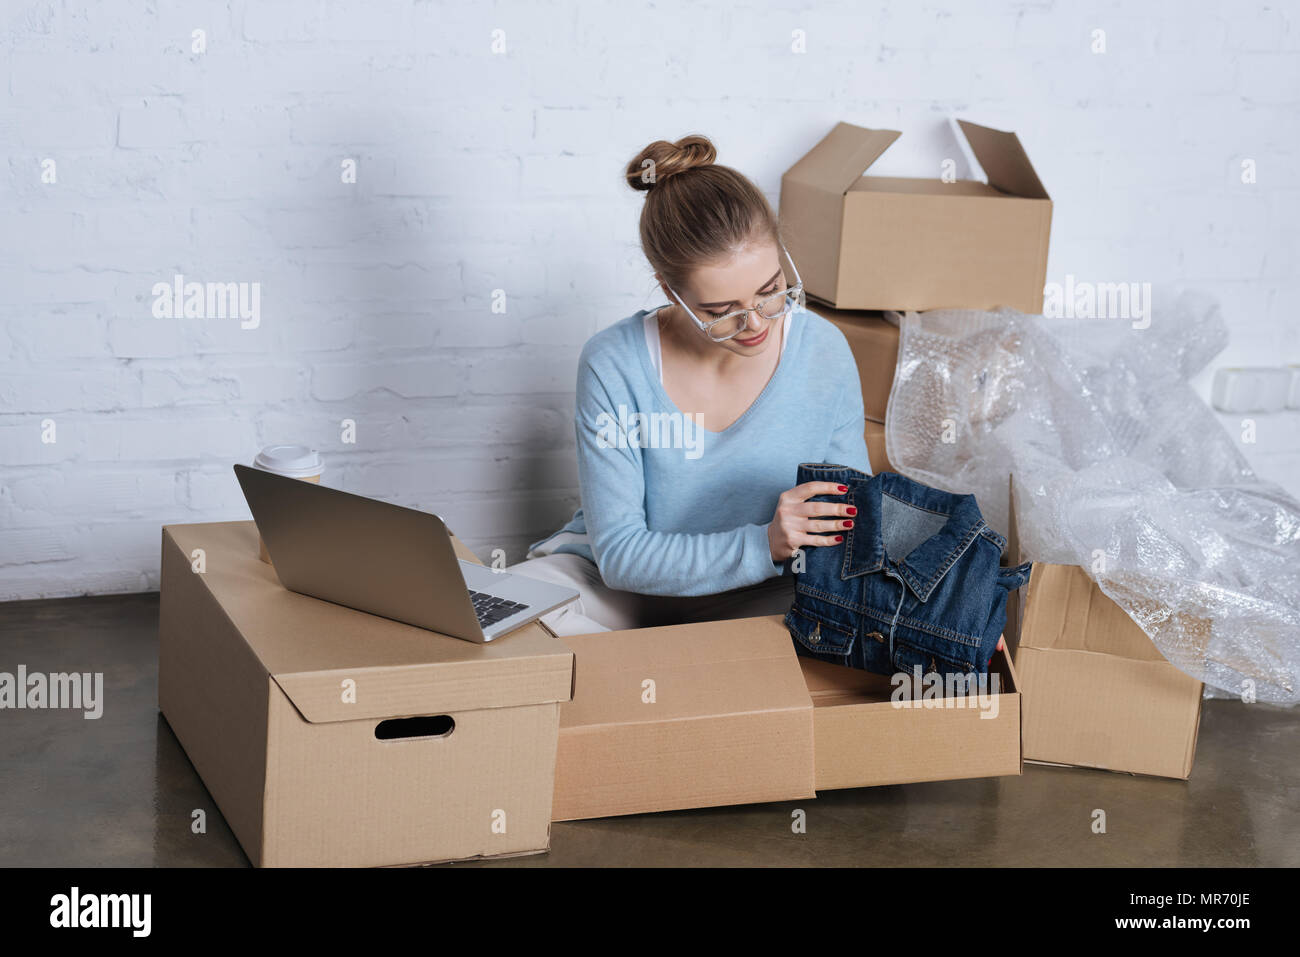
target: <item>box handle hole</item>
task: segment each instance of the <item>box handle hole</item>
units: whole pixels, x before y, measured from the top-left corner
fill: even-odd
[[[388,740],[439,737],[445,737],[451,734],[455,726],[454,719],[449,715],[437,715],[390,719],[382,721],[376,726],[375,737],[380,740]]]

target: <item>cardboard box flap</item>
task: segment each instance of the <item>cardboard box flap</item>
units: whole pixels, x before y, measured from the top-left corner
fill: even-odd
[[[1007,544],[1000,561],[1001,566],[1011,567],[1018,565],[1024,561],[1020,543],[1018,509],[1018,502],[1014,475],[1009,475],[1009,489],[1008,516],[1006,540]],[[1018,648],[1021,630],[1022,610],[1028,590],[1028,583],[1009,595],[1006,607],[1006,621],[1004,627],[1004,638],[1008,649],[1013,657]]]
[[[1050,199],[1017,136],[1014,132],[999,131],[962,120],[957,121],[991,185],[1013,196],[1040,199]]]
[[[900,135],[900,131],[867,129],[840,121],[826,136],[784,174],[790,179],[840,194],[847,192],[861,176]]]
[[[557,639],[535,623],[483,646],[289,591],[281,585],[272,566],[257,559],[258,540],[254,522],[246,521],[163,526],[164,541],[181,551],[192,564],[202,551],[204,584],[266,670],[306,720],[314,722],[446,714],[461,711],[566,701],[571,697],[573,654]]]
[[[574,652],[583,678],[579,694],[561,709],[561,730],[600,725],[679,720],[720,715],[807,709],[810,704],[788,633],[778,616],[600,633],[564,638],[563,642]]]
[[[1020,633],[1020,643],[1022,647],[1090,652],[1142,661],[1164,662],[1164,658],[1153,642],[1123,610],[1106,596],[1084,570],[1078,566],[1036,563],[1031,574]]]
[[[373,669],[343,667],[316,673],[273,674],[272,677],[307,722],[316,723],[353,720],[446,715],[454,716],[459,712],[555,702],[567,702],[571,695],[572,655],[561,657],[515,658],[492,662],[487,660],[432,663]],[[355,700],[346,700],[343,693],[355,687]],[[462,641],[434,635],[440,641]]]
[[[1001,564],[1005,566],[1015,566],[1021,564],[1025,560],[1022,556],[1019,531],[1018,504],[1014,475],[1009,474],[1008,487],[1008,519],[1006,539],[1007,544],[1003,556]]]
[[[840,703],[845,700],[862,701],[889,701],[893,688],[890,677],[812,658],[800,658],[799,663],[804,676],[805,686],[816,707]]]

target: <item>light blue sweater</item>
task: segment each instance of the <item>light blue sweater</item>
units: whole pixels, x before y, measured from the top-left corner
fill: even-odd
[[[711,594],[751,585],[783,573],[771,559],[767,533],[780,494],[794,485],[800,462],[828,462],[871,472],[864,437],[864,411],[857,368],[845,338],[833,324],[804,308],[791,316],[785,345],[774,375],[748,410],[722,433],[708,432],[678,410],[663,389],[646,345],[643,310],[592,336],[582,351],[578,368],[575,423],[582,506],[564,528],[531,547],[541,552],[573,552],[595,562],[605,583],[612,588],[646,594],[680,596]]]

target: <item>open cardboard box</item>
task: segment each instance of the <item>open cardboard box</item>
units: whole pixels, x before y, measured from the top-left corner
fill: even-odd
[[[781,615],[589,634],[561,639],[576,658],[576,691],[572,701],[562,704],[552,817],[558,821],[701,807],[812,798],[819,790],[1021,774],[1021,688],[1008,651],[997,651],[990,672],[997,677],[996,694],[899,702],[890,678],[797,655]]]
[[[1025,760],[1187,779],[1193,766],[1203,697],[1203,684],[1169,663],[1139,626],[1078,566],[1036,563],[1025,596],[1019,646],[1014,653],[1024,688],[1024,754]]]
[[[573,701],[562,705],[552,818],[559,821],[699,807],[813,798],[819,790],[1021,773],[1020,693],[1009,655],[999,650],[993,664],[1001,693],[986,695],[982,711],[973,698],[912,702],[900,708],[887,677],[797,656],[781,615],[592,634],[561,639],[576,657],[577,689]]]
[[[1014,308],[1033,315],[1042,312],[1051,219],[1052,203],[1015,133],[991,129],[962,120],[957,123],[989,182],[862,175],[901,134],[897,131],[868,129],[841,122],[783,175],[779,207],[782,234],[811,296],[839,309]]]
[[[1184,779],[1191,776],[1205,686],[1167,661],[1143,630],[1078,566],[1036,562],[1018,602],[1008,602],[1007,640],[1020,674],[1023,695],[1024,759],[1029,762],[1104,769]],[[1018,564],[1020,556],[1015,490],[1012,482],[1009,551]]]

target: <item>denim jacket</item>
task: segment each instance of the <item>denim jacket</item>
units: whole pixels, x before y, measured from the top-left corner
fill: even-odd
[[[923,672],[985,674],[1005,624],[1008,595],[1028,580],[1031,564],[999,568],[1005,539],[985,524],[974,497],[936,490],[891,471],[870,476],[849,467],[827,464],[801,464],[796,482],[825,481],[848,486],[847,494],[814,496],[812,502],[842,502],[858,508],[853,527],[845,531],[843,544],[804,548],[802,571],[795,561],[796,597],[784,620],[801,654],[886,675],[920,666]]]

